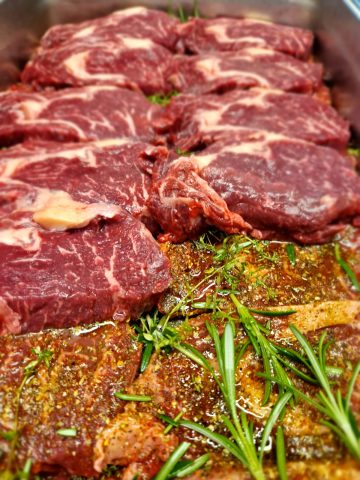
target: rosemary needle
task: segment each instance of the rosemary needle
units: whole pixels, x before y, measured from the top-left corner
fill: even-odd
[[[154,480],[167,480],[170,474],[175,467],[178,462],[183,456],[190,447],[190,442],[182,442],[173,452],[168,459],[154,478]]]
[[[117,398],[124,401],[131,401],[144,402],[148,402],[152,401],[152,398],[150,396],[140,395],[125,394],[121,392],[115,392],[114,395]]]
[[[286,469],[286,459],[285,446],[284,435],[283,430],[281,426],[278,426],[276,433],[276,454],[277,466],[280,480],[286,480],[289,478],[288,477]]]

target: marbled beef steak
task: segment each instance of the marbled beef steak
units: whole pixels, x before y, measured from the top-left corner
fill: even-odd
[[[183,150],[189,150],[200,145],[206,145],[230,133],[234,135],[245,128],[261,130],[277,133],[322,145],[326,145],[341,149],[345,149],[350,137],[349,124],[330,106],[309,95],[285,92],[269,89],[253,88],[248,90],[234,90],[221,95],[178,95],[172,99],[163,116],[157,119],[156,123],[159,130],[169,132],[170,139],[176,146]]]
[[[53,48],[65,43],[72,42],[80,38],[88,38],[94,42],[101,40],[115,40],[123,36],[127,36],[135,38],[147,38],[171,50],[175,49],[177,38],[176,28],[179,23],[178,19],[158,10],[154,10],[143,7],[135,7],[116,11],[107,16],[79,23],[72,24],[56,25],[49,29],[41,39],[40,48],[45,49]]]
[[[184,24],[177,27],[178,32],[180,39],[179,43],[192,53],[200,53],[212,51],[235,51],[249,47],[265,48],[289,54],[299,58],[306,58],[309,56],[313,42],[313,34],[308,30],[281,25],[254,19],[246,18],[220,18],[210,19],[194,18]]]
[[[122,321],[137,317],[144,310],[152,307],[158,296],[170,283],[169,262],[145,226],[120,207],[103,203],[87,204],[73,201],[66,192],[29,188],[19,188],[16,199],[12,203],[13,211],[0,218],[0,247],[1,269],[0,294],[0,334],[34,332],[49,328],[60,328],[106,320],[112,318]],[[17,184],[13,184],[7,195],[14,199]],[[76,222],[84,210],[89,212],[89,217]],[[50,202],[55,196],[55,213],[49,208]],[[57,229],[71,228],[66,231],[53,231]],[[59,220],[65,222],[59,226]]]
[[[33,59],[27,65],[22,74],[22,81],[37,86],[55,86],[112,85],[123,86],[142,90],[147,94],[167,91],[164,71],[172,57],[170,49],[175,47],[177,36],[175,29],[178,21],[164,13],[145,9],[140,7],[116,12],[109,16],[80,24],[72,25],[56,26],[45,35]]]
[[[228,233],[247,231],[259,238],[287,234],[304,243],[316,243],[326,241],[343,228],[340,221],[360,215],[360,180],[351,159],[330,148],[267,132],[243,130],[242,134],[225,137],[199,153],[158,163],[155,169],[153,186],[149,204],[151,210],[157,217],[165,233],[161,240],[181,241],[189,237],[194,238],[209,223]]]
[[[321,86],[323,69],[320,63],[307,63],[285,54],[278,52],[261,48],[248,48],[233,52],[213,52],[196,55],[181,55],[175,56],[167,73],[167,78],[176,91],[200,94],[222,92],[237,88],[243,88],[258,87],[276,89],[285,91],[304,92],[310,93],[316,91]]]
[[[23,141],[30,138],[35,139],[51,140],[62,142],[98,140],[112,138],[132,137],[151,142],[156,136],[151,125],[152,116],[160,108],[148,102],[143,94],[118,87],[102,85],[68,89],[57,91],[31,92],[18,90],[0,93],[0,146],[6,146]]]
[[[156,223],[150,215],[146,204],[151,183],[151,177],[154,161],[159,157],[167,158],[167,149],[163,147],[158,147],[130,138],[113,138],[94,142],[78,143],[57,143],[37,140],[30,140],[14,147],[0,151],[0,180],[19,180],[30,185],[46,188],[63,190],[69,193],[74,200],[90,203],[95,202],[103,202],[119,205],[125,208],[134,216],[145,222],[151,229],[156,230]]]

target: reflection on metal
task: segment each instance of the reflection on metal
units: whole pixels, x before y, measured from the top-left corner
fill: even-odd
[[[360,20],[360,1],[358,0],[343,0],[344,2],[357,18]]]
[[[351,121],[355,133],[360,138],[360,27],[359,0],[225,0],[198,0],[197,4],[201,15],[211,17],[220,15],[247,16],[312,29],[316,35],[316,55],[326,68],[326,76],[333,85],[334,102],[341,113]],[[150,7],[176,11],[181,5],[188,14],[193,11],[193,0],[178,1],[174,0],[12,0],[0,1],[0,89],[17,80],[19,72],[36,40],[49,26],[59,23],[80,21],[109,13],[113,10],[141,4]]]

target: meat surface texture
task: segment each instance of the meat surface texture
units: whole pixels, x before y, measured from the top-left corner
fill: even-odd
[[[19,91],[8,91],[0,94],[0,146],[7,146],[24,140],[28,138],[38,138],[62,142],[67,141],[82,141],[97,140],[109,138],[134,137],[148,141],[154,140],[155,135],[151,126],[152,114],[158,110],[157,106],[151,104],[141,93],[111,86],[91,86],[86,87],[36,93]]]
[[[155,229],[156,222],[150,217],[146,204],[151,183],[151,176],[154,160],[167,157],[167,149],[163,147],[157,147],[131,139],[112,139],[82,144],[60,144],[42,141],[29,141],[0,152],[0,180],[6,181],[7,179],[18,180],[38,187],[63,190],[70,194],[74,200],[90,203],[95,202],[102,202],[119,205],[125,208],[134,216],[145,222],[150,228]]]
[[[204,228],[204,223],[214,225],[226,232],[246,230],[259,238],[286,233],[305,243],[322,242],[329,239],[343,227],[335,223],[360,214],[360,179],[353,166],[351,159],[330,148],[317,146],[310,143],[266,132],[254,131],[226,137],[199,153],[188,157],[183,157],[158,164],[150,202],[150,207],[159,220],[164,231],[163,240],[181,241],[188,237],[193,237]],[[229,215],[232,222],[224,224]]]
[[[0,334],[34,332],[49,328],[60,328],[106,320],[112,318],[121,321],[138,316],[143,310],[151,307],[159,294],[168,286],[170,279],[167,259],[146,227],[120,207],[103,211],[101,215],[105,220],[94,219],[86,228],[76,228],[66,231],[54,231],[43,228],[33,221],[36,213],[45,211],[41,208],[48,205],[44,189],[35,190],[20,198],[24,191],[19,189],[15,210],[0,219],[0,257],[2,261],[2,272],[0,286]],[[72,204],[60,204],[61,216],[73,218]],[[55,193],[47,190],[49,198]]]
[[[79,39],[88,38],[94,42],[110,40],[115,40],[120,37],[125,36],[142,39],[148,39],[169,49],[174,51],[177,40],[176,26],[180,23],[176,18],[158,10],[153,10],[142,7],[135,7],[117,11],[107,16],[84,22],[75,24],[56,25],[48,30],[41,41],[41,48],[45,49],[57,47],[65,43],[76,41]]]
[[[265,48],[278,51],[292,55],[299,58],[306,58],[309,56],[313,42],[313,36],[310,31],[253,19],[225,18],[205,19],[195,18],[178,27],[178,31],[180,38],[180,44],[184,46],[187,50],[193,53],[199,53],[217,50],[224,51],[234,51],[249,47]]]
[[[22,81],[38,86],[79,86],[99,84],[123,86],[142,90],[147,94],[168,91],[163,72],[172,58],[171,50],[175,48],[177,37],[176,28],[178,21],[165,13],[140,7],[115,12],[109,16],[77,24],[62,25],[51,28],[44,37],[33,59],[27,65],[22,75]]]
[[[195,95],[179,95],[173,98],[164,115],[156,120],[156,124],[159,131],[168,131],[172,142],[178,147],[184,150],[189,150],[199,145],[208,144],[220,138],[225,134],[241,132],[244,128],[264,130],[289,136],[322,145],[326,145],[341,149],[345,149],[350,136],[348,123],[330,106],[321,102],[312,96],[257,88],[247,90],[236,90],[220,95],[205,95],[200,97]]]
[[[315,63],[307,63],[285,54],[279,52],[257,48],[249,48],[233,52],[215,52],[191,56],[181,55],[175,57],[168,73],[168,80],[176,91],[192,93],[211,93],[222,92],[236,88],[242,88],[259,87],[298,92],[312,92],[319,89],[322,79],[322,65]]]
[[[32,349],[50,352],[49,367],[43,362],[36,371],[36,376],[27,382],[21,393],[18,428],[21,432],[16,452],[16,466],[21,466],[31,456],[33,472],[67,472],[68,476],[77,474],[89,477],[97,473],[93,467],[93,452],[97,434],[117,414],[124,410],[125,404],[113,395],[130,384],[136,376],[141,354],[141,347],[134,339],[134,333],[128,325],[109,322],[101,325],[80,328],[57,330],[30,335],[14,337],[10,336],[0,338],[0,428],[4,432],[17,427],[14,423],[17,404],[17,395],[24,373],[24,367],[32,361],[36,361],[37,357]],[[56,432],[61,429],[75,429],[76,435],[72,437],[63,437]],[[0,449],[7,453],[10,444],[2,439],[0,443]],[[3,457],[0,458],[0,470],[4,466]]]
[[[171,51],[147,38],[139,38],[124,36],[119,37],[115,40],[105,40],[93,41],[91,34],[59,45],[53,48],[39,49],[32,60],[26,66],[22,74],[22,81],[37,86],[57,86],[55,87],[94,85],[113,85],[135,89],[140,89],[147,94],[167,91],[167,86],[164,77],[164,71],[167,67],[172,57]]]

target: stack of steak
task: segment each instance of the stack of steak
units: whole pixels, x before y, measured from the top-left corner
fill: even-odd
[[[22,73],[22,83],[0,94],[0,254],[2,272],[0,282],[0,333],[1,337],[0,404],[7,406],[0,418],[1,430],[10,431],[18,414],[26,426],[18,443],[18,464],[23,466],[31,451],[34,473],[41,472],[95,476],[111,462],[126,466],[136,463],[137,456],[118,452],[133,441],[130,434],[109,453],[106,448],[114,442],[112,428],[124,431],[123,402],[113,401],[113,393],[133,383],[139,364],[140,348],[129,325],[123,323],[152,308],[171,283],[170,261],[156,240],[178,242],[194,238],[211,225],[227,233],[245,233],[257,238],[294,239],[302,243],[326,242],[351,222],[360,223],[360,182],[354,159],[345,152],[350,135],[348,125],[330,105],[328,90],[322,83],[322,67],[310,57],[313,38],[309,31],[248,19],[193,19],[183,24],[165,13],[136,7],[80,24],[51,27]],[[23,369],[37,346],[55,351],[56,376],[54,380],[42,364],[42,378],[24,393],[45,399],[45,407],[29,402],[29,409],[16,407],[16,387],[21,383]],[[149,479],[178,442],[171,434],[164,441],[161,423],[154,421],[154,412],[139,411],[132,420],[135,440],[137,424],[147,424],[150,434],[159,437],[159,445],[150,441],[150,466],[142,478]],[[77,439],[67,444],[53,433],[59,428],[72,428],[79,423]],[[85,406],[76,403],[73,410],[67,396],[75,389]],[[10,455],[9,442],[3,441],[0,463]],[[81,359],[82,370],[75,375],[70,358]],[[165,106],[153,103],[146,95],[165,100],[170,99]],[[64,395],[53,386],[64,378]],[[106,321],[102,326],[85,326]],[[135,389],[145,390],[140,381]],[[26,334],[15,338],[7,334]],[[126,478],[133,478],[131,468]]]

